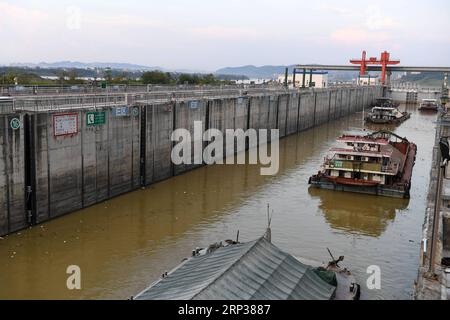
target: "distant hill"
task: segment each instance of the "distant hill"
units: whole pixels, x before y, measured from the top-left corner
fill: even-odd
[[[406,75],[405,75],[400,79],[401,81],[410,82],[415,82],[427,80],[438,80],[442,82],[444,77],[444,73],[431,73],[424,72],[420,73],[410,73]]]
[[[397,82],[402,83],[413,83],[420,86],[424,87],[437,88],[441,87],[443,83],[444,75],[443,73],[431,73],[424,72],[420,73],[409,73],[405,75],[398,80],[395,81]]]
[[[135,70],[146,71],[155,70],[166,71],[160,67],[151,67],[140,65],[125,63],[110,63],[98,62],[88,63],[72,61],[60,61],[58,62],[49,63],[45,62],[41,62],[36,64],[32,63],[14,63],[9,66],[16,67],[42,68],[49,69],[55,68],[78,69],[87,69],[100,68],[102,69],[107,68],[124,70],[137,71]]]

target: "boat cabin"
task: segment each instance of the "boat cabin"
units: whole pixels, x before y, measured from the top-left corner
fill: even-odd
[[[384,137],[358,136],[341,136],[338,141],[344,143],[345,147],[336,148],[330,149],[333,153],[332,157],[326,158],[324,167],[330,177],[343,178],[361,180],[378,184],[390,184],[403,168],[406,151],[404,148],[398,148],[397,144]]]

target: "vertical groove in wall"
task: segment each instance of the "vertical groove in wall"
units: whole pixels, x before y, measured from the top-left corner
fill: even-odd
[[[80,116],[81,120],[80,127],[80,137],[81,143],[80,147],[81,157],[81,206],[84,207],[85,205],[85,197],[84,168],[84,142],[83,144],[84,138],[84,121],[83,117]]]
[[[177,104],[174,100],[172,106],[173,113],[172,116],[172,131],[174,131],[177,129],[176,124],[177,119],[176,118],[177,108]],[[172,161],[171,164],[171,176],[174,176],[175,172],[175,166]],[[172,149],[175,145],[175,142],[172,142]]]
[[[315,92],[313,92],[314,96],[314,100],[313,115],[313,121],[312,125],[315,126],[316,124],[316,115],[317,99],[317,93]]]
[[[5,172],[6,194],[6,198],[7,206],[6,204],[7,212],[7,232],[10,233],[11,231],[10,220],[11,222],[10,201],[11,203],[10,196],[10,191],[9,170],[8,161],[9,145],[10,145],[8,140],[8,127],[9,129],[8,117],[4,116],[4,134],[5,140],[4,150]]]
[[[299,92],[297,92],[298,96],[297,111],[297,126],[296,131],[299,132],[300,119],[300,115],[301,109],[300,111],[301,105],[301,96]]]

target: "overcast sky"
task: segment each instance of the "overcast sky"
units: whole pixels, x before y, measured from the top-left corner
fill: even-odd
[[[364,48],[370,56],[378,56],[382,50],[388,50],[405,65],[450,66],[450,0],[411,1],[397,0],[358,1],[354,0],[325,1],[273,0],[160,0],[156,1],[128,0],[82,0],[77,1],[55,0],[0,0],[0,64],[23,62],[52,62],[64,60],[88,62],[124,62],[155,66],[212,71],[224,66],[257,65],[276,65],[302,63],[346,64],[351,57],[359,57]]]

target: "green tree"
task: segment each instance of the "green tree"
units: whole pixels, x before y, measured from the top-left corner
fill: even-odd
[[[180,74],[178,78],[178,84],[199,84],[201,80],[199,76],[198,75],[184,74]]]
[[[58,79],[59,83],[61,86],[65,83],[66,79],[66,78],[68,75],[67,71],[63,69],[58,72]]]
[[[11,70],[8,70],[8,71],[2,74],[1,77],[0,76],[3,85],[14,85],[15,83],[14,79],[18,76]]]
[[[142,76],[142,82],[145,84],[169,84],[172,82],[172,78],[170,74],[159,71],[148,71],[150,72],[145,72]]]
[[[112,69],[108,67],[109,68],[105,68],[104,73],[104,77],[107,83],[111,83],[112,81]]]
[[[69,80],[67,81],[71,84],[75,84],[80,82],[77,78],[78,76],[77,71],[74,69],[73,69],[68,72],[68,74]]]
[[[213,85],[221,82],[219,80],[215,78],[213,74],[208,74],[204,76],[200,79],[201,84],[209,85]]]

